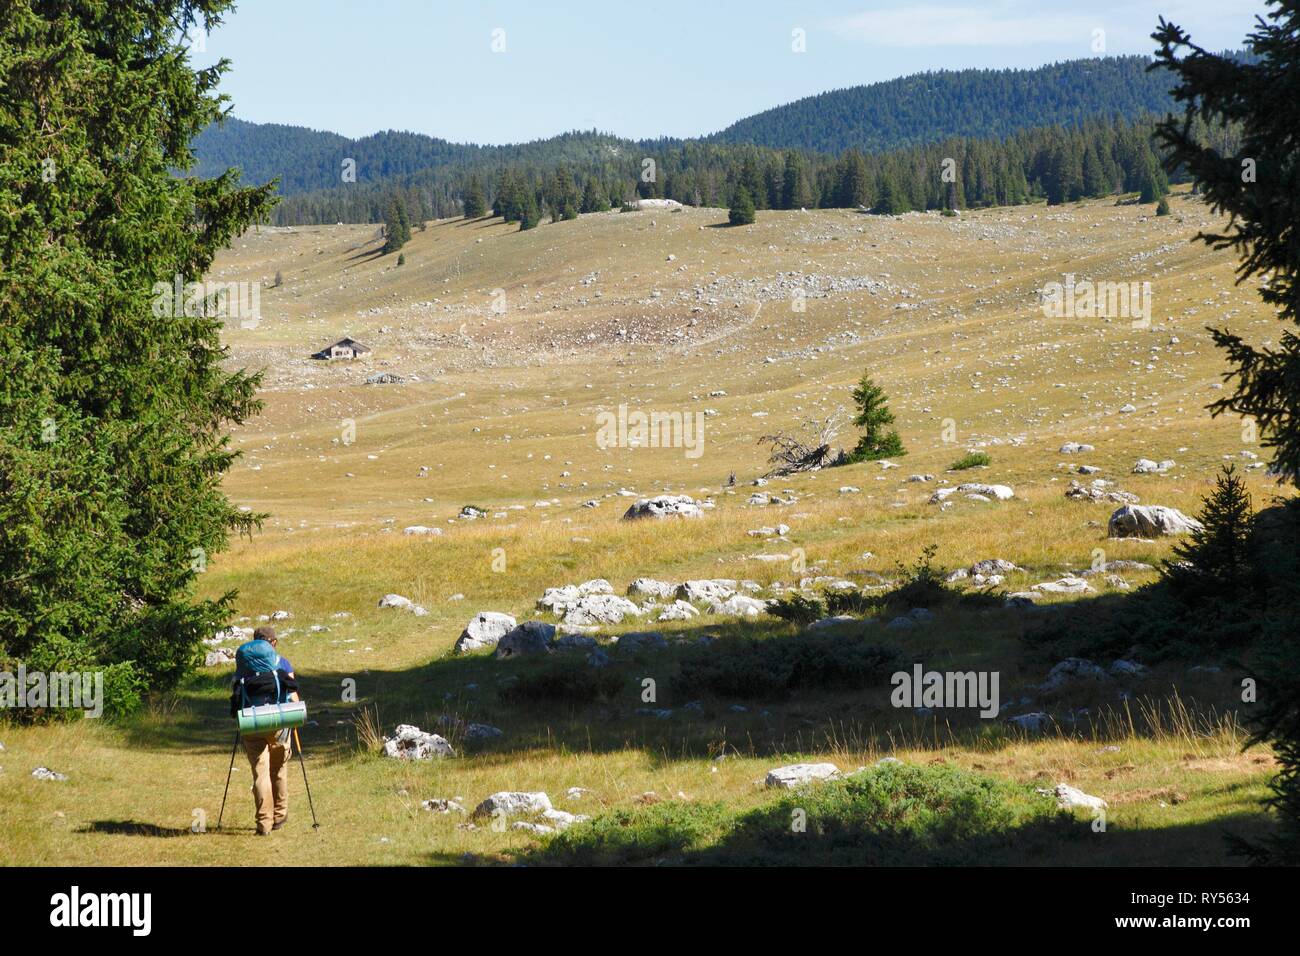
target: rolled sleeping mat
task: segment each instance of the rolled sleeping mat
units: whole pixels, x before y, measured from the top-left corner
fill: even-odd
[[[305,701],[280,703],[246,707],[238,711],[238,723],[240,733],[246,736],[263,735],[274,733],[280,730],[299,727],[305,724],[307,715]]]

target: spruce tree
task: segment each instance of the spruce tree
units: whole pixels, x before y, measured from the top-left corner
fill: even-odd
[[[877,203],[872,211],[878,214],[887,215],[898,215],[910,211],[911,207],[892,173],[881,173],[877,189]]]
[[[476,219],[482,217],[486,211],[486,206],[481,184],[476,174],[469,181],[463,202],[463,214],[466,219]]]
[[[609,199],[599,180],[594,175],[587,178],[581,208],[582,213],[606,212],[610,207]]]
[[[729,212],[729,222],[731,226],[749,225],[755,222],[756,213],[753,202],[745,186],[741,185],[736,187],[733,200]]]
[[[1217,346],[1225,351],[1237,389],[1211,406],[1213,414],[1231,412],[1254,419],[1283,479],[1300,484],[1300,340],[1293,328],[1300,323],[1300,244],[1296,240],[1296,223],[1300,221],[1300,191],[1296,187],[1300,158],[1300,1],[1272,0],[1272,10],[1249,37],[1257,62],[1244,62],[1212,54],[1194,45],[1180,28],[1163,20],[1154,36],[1160,46],[1153,67],[1171,70],[1177,81],[1173,96],[1188,107],[1181,123],[1172,117],[1157,127],[1157,139],[1167,147],[1166,166],[1187,170],[1213,210],[1231,216],[1224,231],[1198,234],[1200,239],[1215,248],[1231,248],[1240,254],[1239,281],[1267,275],[1259,295],[1289,327],[1280,333],[1276,348],[1258,348],[1222,328],[1211,331]],[[1242,125],[1240,148],[1232,154],[1194,139],[1189,126],[1193,117]]]
[[[1164,172],[1154,154],[1149,149],[1143,151],[1137,173],[1139,197],[1139,202],[1145,204],[1157,202],[1168,193],[1168,182]]]
[[[1244,481],[1230,464],[1223,468],[1210,495],[1203,499],[1203,506],[1197,517],[1203,527],[1191,531],[1187,541],[1174,545],[1175,561],[1165,563],[1165,573],[1177,592],[1194,603],[1228,601],[1232,602],[1245,600],[1252,572],[1249,556],[1252,506]]]
[[[518,205],[518,220],[520,224],[520,231],[532,229],[540,223],[541,217],[540,206],[532,189],[521,185],[518,192],[519,198],[515,201]]]
[[[850,149],[841,157],[838,168],[835,205],[844,208],[855,208],[868,206],[870,202],[869,174],[862,154],[857,149]]]
[[[766,184],[757,164],[752,156],[747,156],[742,165],[739,180],[741,186],[755,209],[766,207],[767,189]]]
[[[897,431],[888,427],[895,423],[895,417],[887,405],[887,398],[883,390],[872,382],[869,374],[865,373],[851,395],[858,411],[852,423],[865,430],[848,459],[854,462],[876,460],[904,455],[905,451]]]
[[[1167,169],[1186,169],[1214,212],[1230,216],[1222,232],[1199,233],[1199,238],[1216,249],[1231,248],[1240,254],[1239,281],[1266,275],[1260,295],[1290,327],[1300,323],[1300,248],[1295,232],[1300,216],[1300,191],[1296,187],[1300,160],[1300,0],[1271,0],[1267,18],[1259,18],[1249,40],[1252,56],[1249,61],[1214,55],[1195,45],[1181,28],[1162,19],[1153,37],[1159,45],[1152,68],[1171,70],[1177,81],[1172,95],[1186,107],[1181,122],[1171,116],[1157,127],[1157,138],[1166,148]],[[1252,743],[1269,742],[1281,765],[1266,802],[1276,813],[1277,831],[1264,845],[1246,847],[1259,863],[1300,864],[1300,641],[1296,637],[1295,615],[1300,609],[1300,590],[1296,583],[1300,507],[1294,497],[1280,509],[1282,535],[1270,551],[1258,546],[1253,571],[1272,574],[1275,583],[1259,603],[1267,613],[1258,651],[1260,711],[1252,719]],[[1300,483],[1300,337],[1287,327],[1275,347],[1256,347],[1224,329],[1211,329],[1215,344],[1226,352],[1236,391],[1210,406],[1214,414],[1231,412],[1254,419],[1274,457],[1273,466],[1285,481]],[[1194,137],[1193,119],[1241,125],[1240,149],[1229,152]],[[1221,564],[1235,555],[1236,534],[1216,534],[1206,546]]]
[[[0,671],[21,662],[33,670],[103,669],[109,711],[130,710],[143,687],[171,688],[201,657],[202,640],[227,621],[233,594],[212,602],[194,600],[195,579],[234,533],[253,530],[260,516],[238,511],[222,492],[221,481],[238,454],[229,447],[229,428],[257,414],[257,376],[225,368],[221,329],[257,323],[251,286],[233,305],[174,291],[205,276],[217,251],[272,209],[275,184],[241,189],[234,170],[208,180],[192,177],[194,138],[222,115],[222,98],[215,92],[226,62],[202,71],[192,68],[179,33],[195,24],[214,29],[230,3],[144,0],[68,4],[7,0],[0,23],[0,440]]]
[[[396,197],[391,197],[385,207],[384,219],[385,243],[382,250],[383,254],[388,254],[400,250],[405,243],[403,220],[400,203]]]
[[[409,214],[404,200],[399,197],[396,201],[397,220],[400,233],[400,238],[402,246],[409,241],[411,236]]]

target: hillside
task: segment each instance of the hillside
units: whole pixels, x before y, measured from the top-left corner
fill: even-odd
[[[256,124],[232,117],[203,131],[193,142],[200,176],[217,176],[228,168],[241,169],[243,181],[260,184],[279,177],[281,194],[288,195],[340,187],[344,159],[356,162],[356,183],[371,183],[431,170],[489,168],[502,163],[571,163],[586,166],[633,144],[601,133],[575,131],[532,143],[497,146],[452,143],[442,139],[404,131],[385,131],[354,140],[331,133],[277,124]]]
[[[1148,57],[1128,56],[1065,61],[1033,69],[939,71],[912,75],[874,84],[837,90],[806,98],[747,117],[708,138],[712,141],[835,152],[854,147],[873,152],[932,142],[950,136],[998,137],[1023,129],[1052,125],[1074,125],[1085,119],[1099,117],[1133,118],[1149,113],[1162,114],[1173,107],[1168,77],[1159,72],[1147,72]]]

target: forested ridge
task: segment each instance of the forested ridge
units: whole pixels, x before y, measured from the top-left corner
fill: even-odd
[[[395,199],[414,222],[463,214],[467,196],[475,214],[482,204],[530,226],[541,220],[610,208],[639,197],[670,198],[689,205],[727,206],[736,201],[741,185],[756,208],[862,207],[884,213],[1015,204],[1041,197],[1052,203],[1133,191],[1154,202],[1169,185],[1150,134],[1172,103],[1163,71],[1148,71],[1149,59],[1135,56],[1070,61],[1030,70],[973,70],[927,73],[815,96],[758,114],[704,139],[629,140],[596,131],[575,131],[528,143],[494,146],[455,143],[415,133],[388,131],[353,140],[328,132],[230,119],[195,138],[200,175],[216,175],[228,167],[241,168],[245,182],[264,183],[278,178],[282,200],[272,218],[277,225],[383,221]],[[1232,152],[1233,130],[1199,128],[1201,139]]]

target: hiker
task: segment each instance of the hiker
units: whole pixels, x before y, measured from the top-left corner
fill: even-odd
[[[236,651],[236,669],[231,699],[232,717],[243,707],[298,700],[296,676],[290,662],[276,652],[278,640],[273,627],[263,625],[254,631],[253,638]],[[262,837],[282,828],[287,820],[287,790],[288,768],[292,752],[292,730],[286,729],[264,736],[243,736],[243,743],[252,770],[257,834]]]

